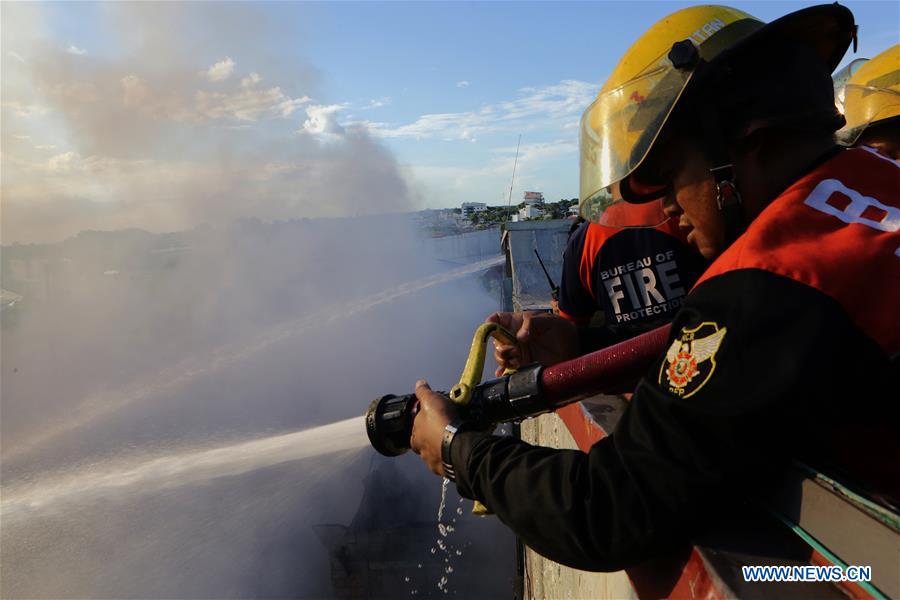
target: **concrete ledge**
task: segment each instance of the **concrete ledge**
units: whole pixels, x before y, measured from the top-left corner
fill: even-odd
[[[540,600],[547,599],[589,599],[594,600],[606,598],[625,599],[638,598],[624,570],[612,573],[598,573],[582,571],[564,566],[545,558],[526,547],[524,583],[525,598]],[[532,444],[559,448],[578,449],[576,442],[563,421],[555,414],[548,414],[524,421],[521,425],[522,439]]]

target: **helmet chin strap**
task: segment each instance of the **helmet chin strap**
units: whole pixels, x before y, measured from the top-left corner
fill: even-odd
[[[747,225],[742,208],[742,197],[736,186],[733,164],[725,164],[708,170],[716,182],[716,202],[722,218],[724,226],[725,243],[728,247],[742,234]]]

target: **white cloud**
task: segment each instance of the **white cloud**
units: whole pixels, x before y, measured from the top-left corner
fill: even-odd
[[[434,207],[458,205],[459,197],[473,198],[493,205],[506,204],[509,191],[509,184],[516,152],[516,145],[491,149],[493,157],[474,167],[441,166],[409,164],[404,166],[404,174],[411,189],[415,189],[425,205]],[[545,182],[539,174],[549,160],[555,159],[570,160],[574,164],[577,159],[577,143],[567,138],[554,141],[525,144],[519,147],[518,164],[513,200],[518,203],[521,190],[532,188],[545,189]]]
[[[299,98],[291,98],[283,93],[279,86],[266,89],[260,89],[246,88],[234,93],[197,91],[194,97],[195,118],[208,119],[233,118],[244,121],[257,121],[262,118],[269,117],[288,117],[298,108],[310,102],[310,98],[306,96]]]
[[[539,88],[522,88],[517,99],[482,106],[479,110],[451,113],[424,114],[412,123],[400,125],[363,121],[358,124],[366,127],[372,135],[384,138],[404,138],[423,139],[434,138],[446,140],[470,140],[486,133],[527,128],[546,127],[565,128],[583,112],[593,99],[597,86],[593,83],[574,80],[564,80],[556,84]]]
[[[448,140],[454,140],[467,139],[472,136],[496,129],[490,123],[483,112],[465,112],[463,113],[450,113],[428,114],[419,117],[414,123],[393,127],[389,124],[369,122],[363,123],[373,136],[385,138],[404,138],[423,139],[436,137]]]
[[[469,86],[470,84],[468,81],[464,80],[456,82],[456,87],[460,88],[464,88]]]
[[[278,109],[283,117],[287,118],[298,108],[311,102],[313,100],[308,96],[304,96],[299,98],[287,98],[278,104]]]
[[[303,122],[302,131],[312,135],[323,137],[331,137],[338,136],[344,133],[344,127],[339,124],[336,117],[338,112],[346,108],[345,104],[334,104],[330,105],[311,105],[306,107],[306,111],[308,118]]]
[[[378,108],[385,106],[391,103],[392,98],[387,96],[382,98],[374,99],[370,100],[367,106],[360,108],[363,110]]]
[[[518,164],[525,169],[529,169],[529,165],[533,165],[535,168],[548,159],[570,155],[574,160],[578,152],[578,146],[576,142],[570,139],[540,142],[520,146],[518,150]],[[516,146],[511,146],[492,149],[495,154],[506,155],[502,167],[511,169],[515,160]]]
[[[570,158],[573,163],[577,160],[578,150],[577,142],[567,138],[544,142],[527,143],[518,146],[518,158],[516,158],[517,147],[513,145],[493,148],[489,151],[495,156],[486,162],[479,172],[483,174],[498,174],[508,179],[517,160],[517,173],[516,177],[517,185],[527,180],[527,173],[534,173],[540,170],[549,160],[564,157]]]
[[[251,88],[256,86],[260,82],[262,78],[255,72],[251,72],[249,75],[241,80],[241,87],[246,88]]]
[[[26,62],[24,58],[19,54],[18,53],[13,51],[10,51],[6,54],[9,56],[24,64]]]
[[[501,119],[518,119],[544,115],[556,118],[572,115],[580,115],[587,106],[592,102],[599,87],[594,83],[575,80],[564,80],[557,84],[540,88],[524,88],[520,90],[524,95],[516,100],[501,103],[498,107],[502,114]]]
[[[233,72],[236,63],[229,57],[226,58],[209,67],[205,74],[210,81],[223,81],[230,77]]]
[[[77,55],[81,56],[87,54],[86,50],[78,47],[72,44],[66,49],[67,54]]]
[[[38,145],[33,147],[36,149],[39,150],[54,150],[58,147],[55,145]]]
[[[27,135],[23,135],[17,134],[12,136],[14,139],[24,141],[29,141],[31,140],[31,136]]]

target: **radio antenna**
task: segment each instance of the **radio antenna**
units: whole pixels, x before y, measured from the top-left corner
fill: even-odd
[[[518,138],[516,151],[512,176],[509,192],[508,199],[507,210],[505,215],[505,219],[508,220],[509,218],[508,210],[511,205],[511,199],[513,191],[517,162],[520,147],[521,137],[521,133]]]

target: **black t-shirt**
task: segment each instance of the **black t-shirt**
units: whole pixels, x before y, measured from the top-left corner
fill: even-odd
[[[637,228],[619,229],[585,223],[571,236],[565,252],[559,303],[560,312],[578,322],[586,323],[597,310],[602,311],[613,342],[628,338],[671,321],[689,291],[706,267],[706,262],[698,252],[662,228]]]

